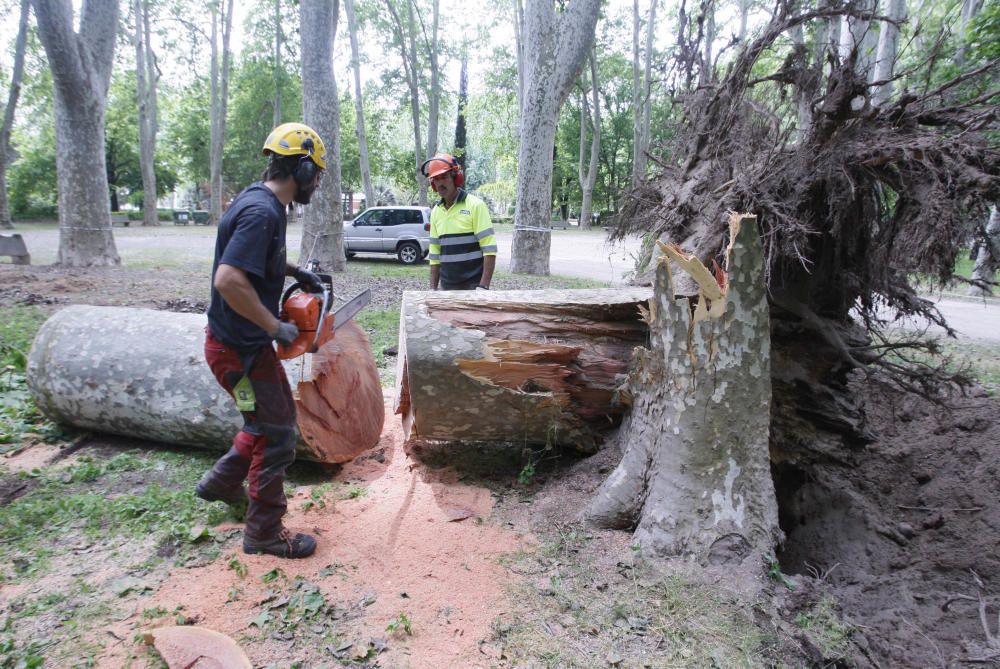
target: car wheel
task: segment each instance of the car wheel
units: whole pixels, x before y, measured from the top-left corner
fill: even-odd
[[[422,250],[416,242],[409,241],[401,243],[397,249],[397,256],[400,262],[406,265],[411,265],[416,263],[422,259]]]

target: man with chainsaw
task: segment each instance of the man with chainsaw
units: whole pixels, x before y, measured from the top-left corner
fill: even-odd
[[[496,263],[497,245],[488,209],[482,200],[464,191],[464,175],[458,161],[449,154],[439,153],[423,163],[420,171],[430,182],[431,187],[442,199],[431,211],[429,253],[431,290],[489,290]]]
[[[291,203],[308,204],[326,167],[324,143],[314,130],[300,123],[285,123],[272,130],[262,149],[269,162],[261,180],[244,189],[233,201],[218,226],[204,355],[218,382],[233,396],[245,422],[228,450],[196,486],[196,495],[208,501],[221,501],[234,506],[247,505],[243,549],[246,554],[266,553],[287,558],[305,558],[313,553],[317,544],[312,536],[288,531],[281,523],[287,506],[284,490],[284,473],[294,459],[296,443],[296,408],[290,385],[274,350],[273,341],[288,347],[299,335],[297,325],[279,320],[279,305],[286,276],[291,276],[306,290],[322,291],[321,279],[312,272],[289,263],[286,258],[286,212]],[[242,486],[248,478],[248,493]]]

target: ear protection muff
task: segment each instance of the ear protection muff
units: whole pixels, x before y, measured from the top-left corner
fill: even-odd
[[[311,138],[306,138],[302,143],[301,148],[309,153],[301,157],[292,173],[292,175],[298,187],[304,189],[310,187],[313,183],[319,168],[310,158],[314,145]]]

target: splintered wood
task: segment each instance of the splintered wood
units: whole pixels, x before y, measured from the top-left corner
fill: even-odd
[[[647,326],[640,312],[653,293],[647,288],[553,291],[405,292],[401,320],[395,409],[402,417],[409,441],[513,442],[519,446],[541,444],[564,445],[589,453],[597,448],[605,432],[619,424],[625,408],[615,394],[629,367],[633,348],[646,342]]]

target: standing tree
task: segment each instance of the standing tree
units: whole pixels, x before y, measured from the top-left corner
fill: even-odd
[[[589,227],[593,205],[593,192],[597,177],[601,138],[601,126],[600,99],[598,91],[598,76],[596,50],[592,48],[589,59],[591,74],[591,92],[593,109],[592,113],[587,100],[586,90],[581,91],[580,102],[580,145],[578,169],[578,176],[582,194],[579,222],[581,228]],[[586,171],[584,171],[585,156],[586,152],[585,143],[588,121],[592,128],[592,136],[589,151],[589,160]]]
[[[155,168],[156,138],[158,129],[157,88],[158,70],[150,41],[150,0],[134,0],[135,25],[134,42],[136,57],[136,83],[140,153],[143,194],[143,226],[159,226],[157,207],[157,190]]]
[[[364,115],[364,103],[360,72],[360,57],[358,41],[358,26],[355,15],[354,0],[345,0],[345,5],[352,56],[351,63],[354,85],[355,128],[358,145],[359,163],[362,185],[365,196],[366,207],[374,206],[375,202],[375,195],[372,183]]]
[[[76,267],[120,264],[112,232],[104,156],[104,110],[111,74],[119,12],[117,0],[87,0],[82,7],[78,32],[74,31],[72,0],[34,0],[39,35],[47,55],[52,73],[55,103],[57,150],[58,205],[60,230],[58,263]]]
[[[454,146],[453,150],[456,159],[464,171],[467,164],[466,156],[467,150],[467,127],[466,120],[468,105],[468,49],[463,45],[461,63],[456,123]]]
[[[0,128],[0,229],[10,229],[14,227],[11,218],[7,194],[7,179],[6,175],[7,165],[11,157],[10,138],[23,75],[28,23],[30,12],[30,0],[21,0],[19,26],[15,44],[14,61],[7,104],[5,108],[2,130]]]
[[[283,39],[282,22],[282,0],[274,0],[274,21],[273,64],[274,80],[273,127],[276,127],[282,123],[282,83],[284,76],[282,61],[282,43]]]
[[[441,90],[439,56],[439,25],[440,19],[439,0],[432,0],[432,22],[430,35],[428,35],[426,27],[421,20],[422,30],[429,57],[430,71],[430,88],[428,96],[428,115],[427,158],[438,152],[438,140]],[[418,162],[423,162],[418,154]]]
[[[215,0],[211,6],[211,55],[210,76],[211,94],[210,117],[210,189],[210,217],[216,224],[221,218],[223,211],[223,151],[225,143],[231,54],[229,47],[231,32],[234,0]],[[220,54],[219,35],[222,41]]]
[[[649,11],[649,17],[646,28],[646,37],[644,59],[640,57],[640,21],[638,0],[634,0],[633,9],[633,145],[633,165],[632,186],[635,187],[646,175],[646,155],[650,138],[651,97],[652,85],[651,77],[653,56],[652,51],[655,26],[657,0],[651,0]]]
[[[419,85],[419,64],[417,59],[416,38],[416,29],[412,2],[406,0],[407,18],[405,25],[396,6],[396,0],[384,0],[390,15],[395,43],[399,50],[409,91],[411,115],[414,137],[414,155],[417,174],[417,195],[420,206],[427,206],[427,180],[420,172],[419,168],[423,162],[422,153],[424,149],[422,142]]]
[[[327,145],[326,173],[310,204],[305,210],[299,262],[316,259],[324,269],[337,272],[346,270],[346,260],[343,248],[343,222],[340,162],[339,111],[337,88],[333,70],[333,48],[337,27],[339,8],[339,0],[302,0],[300,4],[300,31],[302,43],[302,68],[304,121],[318,133]]]
[[[512,247],[511,272],[546,275],[549,271],[552,193],[553,151],[560,110],[574,83],[593,44],[594,32],[600,9],[600,0],[570,0],[558,14],[555,4],[549,0],[530,2],[525,9],[521,37],[523,44],[523,69],[519,72],[523,93],[521,105],[515,226]]]

